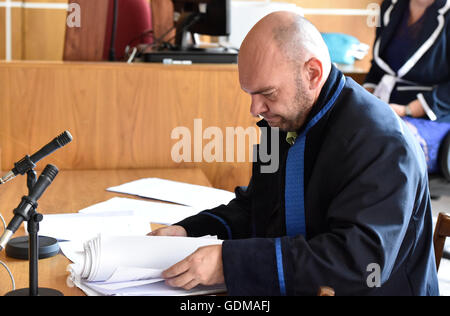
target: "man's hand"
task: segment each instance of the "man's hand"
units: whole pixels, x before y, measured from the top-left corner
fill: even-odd
[[[149,236],[170,236],[187,237],[187,233],[185,229],[181,226],[175,225],[171,226],[169,226],[160,228],[147,234]]]
[[[198,250],[183,260],[164,271],[162,275],[166,280],[166,284],[167,284],[173,287],[180,287],[189,290],[200,284],[205,285],[210,285],[223,284],[224,282],[222,255],[222,245],[213,245],[199,248]]]
[[[410,103],[408,105],[411,111],[412,117],[421,117],[425,115],[425,111],[420,101],[416,99]],[[390,104],[390,107],[401,117],[407,116],[406,115],[406,107],[402,105],[394,104]]]
[[[398,116],[402,117],[406,116],[406,107],[402,105],[394,104],[389,104],[390,106]]]

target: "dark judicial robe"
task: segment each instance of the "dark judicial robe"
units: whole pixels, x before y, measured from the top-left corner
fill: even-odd
[[[425,12],[421,29],[408,54],[400,67],[395,67],[385,59],[390,45],[394,45],[393,41],[397,31],[401,29],[405,14],[409,9],[409,0],[387,0],[382,3],[380,19],[381,26],[376,29],[376,38],[373,51],[372,67],[366,78],[364,86],[376,89],[375,94],[382,98],[385,102],[406,105],[418,98],[426,112],[429,119],[441,122],[450,122],[450,0],[436,0]],[[388,89],[387,96],[383,91]]]
[[[290,146],[286,141],[286,133],[279,131],[279,169],[272,173],[261,173],[262,162],[258,159],[253,165],[253,174],[247,190],[236,188],[236,198],[229,203],[188,218],[180,222],[190,236],[215,235],[224,240],[222,250],[225,280],[229,295],[316,295],[318,288],[325,285],[333,287],[338,295],[439,295],[432,240],[432,223],[426,164],[422,150],[404,124],[387,105],[347,77],[346,83],[333,106],[307,134],[304,160],[305,208],[306,235],[286,237],[285,208],[285,178],[287,154]],[[342,73],[334,68],[309,116],[308,121],[322,109],[337,89]],[[380,268],[379,282],[375,287],[373,280],[374,265]],[[273,131],[263,119],[257,124],[262,128],[267,128],[267,139]]]

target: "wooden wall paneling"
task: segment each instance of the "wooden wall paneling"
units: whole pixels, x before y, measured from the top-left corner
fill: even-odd
[[[0,52],[0,60],[4,60],[6,58],[5,51],[6,32],[5,27],[5,8],[0,8]]]
[[[12,8],[12,60],[61,60],[64,43],[65,24],[67,11],[60,9],[48,9]],[[5,59],[5,9],[0,7],[0,59]],[[26,2],[63,3],[67,3],[67,0],[52,0],[42,1],[30,0]]]
[[[12,59],[18,60],[22,59],[23,43],[22,29],[23,21],[23,14],[22,9],[16,8],[11,8],[11,26],[12,32],[11,36],[12,52]],[[0,60],[6,59],[6,30],[5,25],[6,19],[5,12],[6,8],[0,8]]]
[[[194,136],[194,119],[202,119],[203,131],[209,127],[218,127],[225,137],[226,127],[255,127],[256,119],[252,118],[249,112],[250,101],[248,96],[240,90],[236,66],[221,66],[166,67],[159,65],[91,64],[34,64],[7,63],[0,65],[0,73],[5,73],[6,86],[5,101],[0,104],[5,123],[0,126],[2,138],[2,164],[6,169],[23,156],[34,152],[64,130],[69,130],[74,136],[73,142],[47,158],[38,167],[42,168],[48,163],[53,163],[62,169],[178,168],[199,167],[204,171],[214,186],[231,190],[237,185],[247,185],[250,177],[251,165],[249,157],[244,163],[236,162],[187,162],[177,163],[172,160],[171,154],[172,148],[179,140],[171,138],[172,129],[185,126],[191,131],[192,141]],[[206,140],[200,135],[204,147],[211,140]]]
[[[62,60],[64,50],[65,30],[67,13],[65,10],[57,9],[22,9],[23,13],[22,42],[23,57],[20,59],[29,60],[46,60],[50,61],[55,60]]]
[[[19,60],[24,59],[24,52],[26,40],[24,35],[22,31],[24,23],[25,23],[24,10],[17,8],[12,8],[11,12],[12,18],[12,60]]]

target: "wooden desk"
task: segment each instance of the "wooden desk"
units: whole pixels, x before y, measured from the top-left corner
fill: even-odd
[[[130,197],[132,196],[105,191],[107,187],[114,186],[142,178],[151,177],[156,177],[207,186],[212,186],[204,174],[200,169],[162,169],[148,170],[142,169],[140,170],[79,171],[61,171],[52,184],[46,191],[39,201],[38,211],[43,214],[68,213],[74,213],[90,205],[104,201],[116,196]],[[85,295],[82,291],[75,287],[70,289],[66,284],[67,275],[66,268],[70,261],[61,254],[51,258],[39,260],[39,286],[57,289],[67,296]],[[18,204],[22,196],[27,193],[26,184],[26,177],[19,177],[0,187],[0,210],[8,224],[13,215],[12,211]],[[11,270],[15,279],[17,289],[28,287],[28,261],[12,259],[5,256],[5,252],[3,250],[0,254],[0,260],[5,262]],[[0,266],[0,295],[4,295],[11,290],[11,282],[5,269]],[[14,237],[25,235],[23,224]]]

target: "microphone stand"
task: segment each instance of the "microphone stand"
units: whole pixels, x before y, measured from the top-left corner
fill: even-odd
[[[29,276],[29,288],[20,289],[7,293],[6,296],[64,296],[61,292],[57,290],[48,288],[38,288],[38,271],[39,249],[39,238],[38,234],[39,230],[39,222],[43,220],[43,215],[37,212],[35,207],[33,207],[31,215],[27,222],[27,230],[29,234],[28,239]],[[37,176],[35,171],[32,169],[27,172],[27,186],[30,194],[33,187],[37,180]]]

